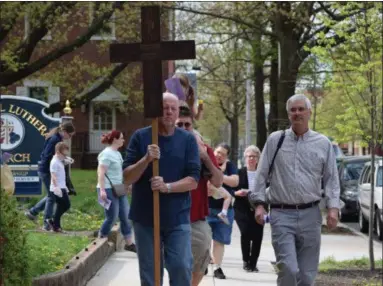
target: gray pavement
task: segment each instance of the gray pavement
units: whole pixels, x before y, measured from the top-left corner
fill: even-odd
[[[240,236],[238,228],[235,223],[233,230],[232,244],[225,249],[225,254],[222,268],[227,276],[226,280],[213,280],[211,267],[209,267],[209,274],[205,276],[201,286],[214,286],[237,285],[237,283],[243,285],[272,286],[276,285],[276,275],[270,262],[275,261],[275,257],[271,242],[270,224],[265,225],[265,232],[258,266],[260,273],[248,273],[242,270],[242,263],[240,245]],[[87,284],[87,286],[140,286],[137,257],[133,254],[125,251],[118,251],[112,255],[108,261]],[[342,260],[365,257],[368,257],[368,240],[361,236],[322,235],[322,243],[320,259],[321,261],[327,258],[332,257],[337,260]],[[382,243],[375,243],[375,259],[382,259]],[[165,270],[164,282],[164,286],[168,285],[168,277]]]

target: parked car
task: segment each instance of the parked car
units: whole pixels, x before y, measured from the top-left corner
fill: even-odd
[[[375,163],[375,176],[376,177],[372,178],[371,173],[372,169],[371,166],[371,162],[366,163],[364,167],[358,183],[359,195],[358,203],[359,211],[359,224],[361,232],[367,233],[368,231],[369,222],[372,221],[374,230],[381,241],[383,238],[382,230],[383,224],[383,209],[382,204],[383,196],[382,192],[383,180],[383,159],[380,157],[378,157]],[[370,217],[370,202],[371,186],[373,183],[375,187],[373,207],[373,217],[371,221]]]
[[[340,146],[334,143],[332,143],[333,149],[335,153],[336,158],[340,158],[345,157],[343,150],[339,147]]]
[[[359,212],[358,207],[358,181],[364,167],[365,163],[370,161],[371,157],[369,156],[350,156],[346,157],[338,158],[337,161],[340,189],[340,199],[343,201],[344,205],[340,210],[339,217],[340,221],[344,221],[348,219],[353,219],[357,221]]]

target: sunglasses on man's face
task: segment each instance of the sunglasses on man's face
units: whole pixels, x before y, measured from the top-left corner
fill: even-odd
[[[180,128],[184,128],[182,127],[189,128],[191,125],[191,123],[187,122],[183,123],[185,122],[178,122],[176,125]]]

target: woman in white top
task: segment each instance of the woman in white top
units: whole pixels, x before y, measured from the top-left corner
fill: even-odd
[[[246,167],[240,169],[238,173],[239,177],[239,184],[235,193],[235,201],[234,205],[235,215],[235,219],[240,230],[241,236],[241,246],[243,261],[243,270],[251,272],[258,272],[257,263],[261,247],[263,236],[263,225],[256,224],[254,211],[249,202],[247,196],[251,185],[255,185],[255,179],[257,166],[261,153],[258,147],[251,145],[245,149],[244,154]]]
[[[129,209],[129,205],[127,195],[116,197],[113,193],[111,184],[116,185],[123,183],[123,171],[122,167],[123,161],[122,156],[118,149],[124,145],[124,138],[122,132],[114,130],[102,136],[101,143],[108,145],[98,156],[98,179],[97,190],[99,198],[105,202],[110,200],[111,204],[105,211],[105,219],[102,225],[99,233],[100,237],[107,237],[113,226],[118,216],[121,224],[121,232],[125,240],[125,250],[129,251],[136,252],[136,247],[132,239],[132,228],[130,222],[128,221]]]

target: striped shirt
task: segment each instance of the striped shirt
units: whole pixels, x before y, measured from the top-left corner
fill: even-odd
[[[340,204],[340,188],[335,156],[331,143],[325,136],[309,129],[303,136],[297,136],[290,127],[286,132],[286,136],[282,145],[275,159],[274,165],[270,181],[270,189],[266,199],[266,183],[268,176],[269,167],[277,147],[282,131],[273,132],[269,137],[264,147],[258,166],[255,185],[250,190],[249,198],[251,202],[259,201],[280,204],[290,204],[294,205],[313,202],[321,199],[321,181],[323,177],[325,196],[326,194],[328,208],[339,208]]]
[[[250,170],[247,171],[248,179],[249,190],[256,190],[255,188],[256,172],[257,171],[248,171]]]

